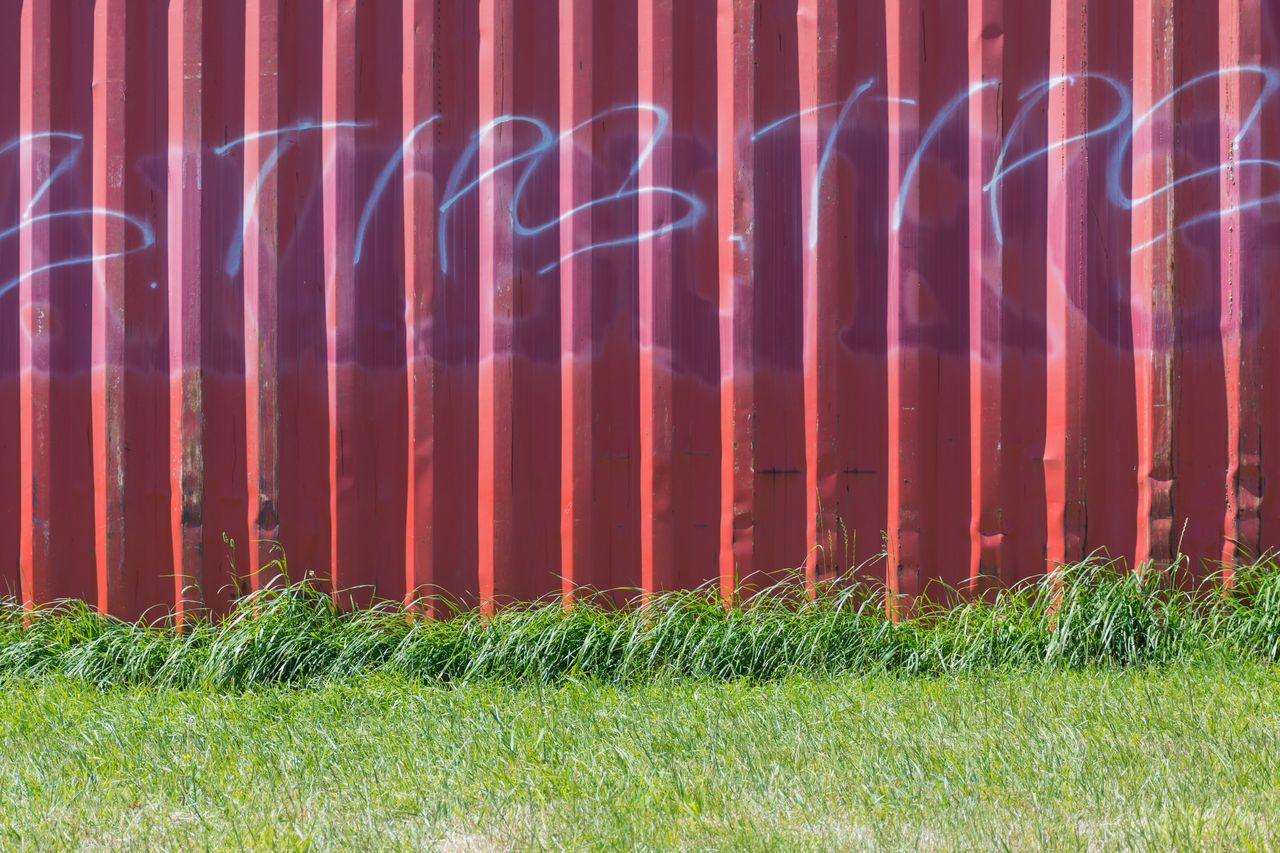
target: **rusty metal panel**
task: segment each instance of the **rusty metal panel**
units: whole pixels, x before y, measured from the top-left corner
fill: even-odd
[[[1201,575],[1280,544],[1280,456],[1262,438],[1280,431],[1280,303],[1266,291],[1280,273],[1280,4],[1263,0],[965,0],[392,0],[377,2],[0,0],[0,289],[0,589],[33,603],[75,596],[123,617],[213,607],[268,580],[260,569],[284,549],[288,571],[367,600],[425,596],[427,610],[600,589],[762,585],[797,567],[815,581],[850,572],[888,545],[890,561],[866,569],[909,598],[936,589],[979,592],[1100,551],[1134,565],[1186,556]]]

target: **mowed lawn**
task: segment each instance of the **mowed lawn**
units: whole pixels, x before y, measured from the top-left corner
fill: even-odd
[[[1280,670],[1260,663],[1197,663],[1185,666],[1071,673],[1050,669],[943,677],[851,676],[755,683],[657,681],[626,687],[587,684],[431,687],[387,676],[309,689],[274,688],[245,693],[119,688],[104,692],[69,680],[9,680],[0,690],[1,847],[95,849],[778,849],[1273,849],[1280,845]]]

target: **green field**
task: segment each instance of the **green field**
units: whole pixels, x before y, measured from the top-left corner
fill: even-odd
[[[640,608],[551,602],[430,621],[395,603],[351,612],[307,584],[279,584],[245,598],[223,619],[128,624],[71,603],[30,610],[0,602],[0,848],[69,849],[958,849],[1277,849],[1280,839],[1280,569],[1270,558],[1200,586],[1167,571],[1123,572],[1100,562],[1068,567],[1050,578],[982,600],[917,605],[912,619],[890,620],[883,589],[847,583],[814,590],[793,584],[727,603],[712,589],[656,596]]]
[[[1148,670],[979,674],[939,678],[878,676],[786,679],[765,683],[658,680],[629,687],[585,684],[431,687],[389,676],[305,689],[272,688],[241,694],[138,688],[99,689],[63,679],[7,683],[0,693],[0,774],[7,794],[0,803],[1,844],[34,848],[429,849],[1028,849],[1275,849],[1280,840],[1280,673],[1268,664],[1204,665]]]

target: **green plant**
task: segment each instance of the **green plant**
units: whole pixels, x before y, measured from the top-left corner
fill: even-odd
[[[727,604],[715,586],[649,596],[641,607],[619,608],[583,593],[570,608],[556,602],[517,605],[489,614],[473,609],[439,621],[419,616],[413,605],[385,602],[361,610],[338,607],[335,597],[305,581],[291,582],[283,570],[237,601],[224,619],[193,618],[181,626],[122,622],[74,601],[29,610],[12,601],[0,604],[0,674],[36,677],[55,673],[100,686],[125,684],[243,690],[256,685],[317,683],[378,671],[431,682],[588,678],[620,683],[659,677],[771,680],[791,675],[873,671],[929,675],[1034,666],[1069,668],[1154,665],[1217,654],[1271,661],[1280,659],[1280,563],[1268,555],[1234,571],[1229,585],[1220,577],[1192,590],[1172,582],[1172,571],[1126,572],[1110,561],[1094,558],[988,597],[951,604],[919,603],[915,618],[894,622],[885,616],[883,587],[845,580],[806,585],[793,579]]]

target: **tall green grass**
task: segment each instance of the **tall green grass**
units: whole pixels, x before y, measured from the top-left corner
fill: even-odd
[[[728,607],[713,588],[653,595],[642,608],[598,605],[586,594],[568,609],[559,602],[512,606],[492,615],[473,610],[445,620],[428,620],[399,604],[346,611],[310,584],[277,581],[236,601],[224,619],[190,621],[182,627],[126,622],[98,614],[82,603],[66,602],[30,610],[10,601],[0,606],[0,675],[34,678],[54,674],[99,686],[134,685],[236,690],[275,684],[308,685],[379,672],[430,682],[587,679],[618,683],[657,678],[763,679],[856,672],[939,674],[1034,667],[1081,668],[1155,665],[1210,656],[1276,662],[1280,657],[1280,561],[1269,556],[1235,571],[1230,585],[1215,579],[1193,589],[1173,582],[1169,571],[1122,572],[1113,562],[1089,560],[987,598],[948,605],[919,605],[913,618],[895,622],[887,617],[884,588],[852,582],[820,587],[806,595],[803,586],[787,582]]]

